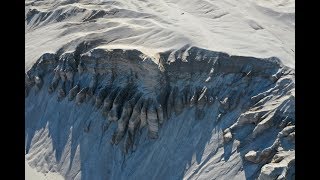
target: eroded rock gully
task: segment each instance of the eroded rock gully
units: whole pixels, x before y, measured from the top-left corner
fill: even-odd
[[[230,56],[224,53],[210,51],[194,47],[189,47],[177,50],[160,53],[160,59],[154,59],[137,50],[127,50],[115,49],[111,50],[95,49],[53,54],[47,53],[41,56],[37,62],[25,75],[25,90],[27,101],[29,96],[37,96],[38,91],[45,91],[56,96],[58,101],[74,101],[74,106],[80,106],[84,103],[90,104],[103,115],[105,121],[101,128],[103,132],[107,131],[111,123],[117,123],[117,128],[109,142],[117,146],[122,141],[121,149],[126,153],[135,148],[135,140],[144,129],[148,131],[149,138],[154,139],[159,138],[159,132],[166,121],[191,108],[195,108],[195,119],[201,121],[214,103],[218,105],[217,117],[211,120],[221,123],[220,120],[229,113],[236,114],[232,123],[226,124],[223,132],[225,145],[236,139],[240,142],[238,149],[242,149],[244,159],[249,163],[258,164],[256,179],[291,179],[294,175],[294,169],[295,107],[295,72],[281,64],[277,58],[258,59],[251,57]],[[262,149],[253,149],[249,144],[264,133],[273,130],[276,134],[272,146]],[[91,123],[86,123],[83,128],[83,133],[90,133]],[[247,133],[238,133],[245,125],[250,129]]]

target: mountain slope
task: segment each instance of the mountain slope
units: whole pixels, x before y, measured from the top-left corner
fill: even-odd
[[[25,139],[26,161],[32,167],[45,174],[57,172],[67,179],[294,179],[295,169],[295,81],[294,58],[294,37],[294,5],[289,1],[230,2],[226,1],[196,1],[189,3],[177,1],[83,1],[26,1],[26,47],[25,110],[26,124]],[[278,39],[279,34],[289,31],[286,35]],[[276,29],[268,25],[278,23]]]

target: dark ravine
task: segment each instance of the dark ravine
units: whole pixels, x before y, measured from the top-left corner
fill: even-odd
[[[211,120],[222,125],[223,131],[224,147],[236,140],[240,142],[238,149],[246,162],[255,164],[254,173],[249,173],[248,179],[290,179],[294,177],[295,109],[294,85],[295,71],[286,67],[276,58],[259,59],[252,57],[231,56],[225,53],[209,51],[195,47],[187,47],[177,50],[160,53],[160,57],[157,61],[137,50],[129,50],[115,49],[111,50],[78,48],[78,51],[53,54],[47,53],[42,55],[39,59],[26,74],[25,83],[26,102],[30,101],[42,91],[56,96],[57,102],[73,101],[74,106],[90,105],[104,117],[104,121],[101,125],[102,134],[108,132],[112,123],[117,124],[109,143],[119,147],[124,154],[130,154],[140,148],[138,144],[142,131],[146,131],[150,139],[161,139],[160,132],[162,127],[167,128],[165,123],[194,107],[195,111],[194,119],[201,121],[217,106],[216,118]],[[268,147],[253,149],[252,142],[269,133],[273,134]],[[83,124],[83,133],[91,133],[93,125],[91,121]],[[32,116],[32,111],[26,114],[27,123]],[[76,177],[69,177],[66,173],[66,179],[72,179]],[[246,130],[240,131],[244,126]]]

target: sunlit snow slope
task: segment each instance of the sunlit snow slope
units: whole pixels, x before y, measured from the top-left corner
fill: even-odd
[[[294,60],[295,42],[294,38],[295,22],[294,0],[261,0],[257,1],[247,0],[162,0],[155,1],[149,0],[134,1],[126,0],[109,1],[105,0],[90,0],[86,1],[72,0],[49,0],[47,1],[26,1],[26,69],[30,68],[33,63],[45,52],[54,52],[62,48],[72,49],[77,44],[83,41],[100,41],[96,44],[107,48],[115,46],[122,49],[131,48],[139,49],[147,54],[155,55],[160,51],[179,48],[188,44],[211,50],[224,52],[234,55],[261,57],[277,56],[288,66],[294,67]]]

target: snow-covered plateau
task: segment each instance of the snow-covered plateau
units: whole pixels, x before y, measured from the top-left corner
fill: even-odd
[[[295,8],[293,0],[118,0],[25,0],[25,143],[26,179],[126,180],[235,179],[295,179]]]

